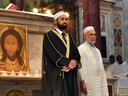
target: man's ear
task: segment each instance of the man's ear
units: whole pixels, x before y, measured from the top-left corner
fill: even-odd
[[[84,34],[84,38],[88,38],[87,37],[86,35],[88,34]]]
[[[87,40],[87,34],[84,34],[84,40]]]
[[[57,24],[57,20],[54,20],[54,24],[56,25]]]

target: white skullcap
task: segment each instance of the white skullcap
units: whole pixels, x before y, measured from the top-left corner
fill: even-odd
[[[65,13],[61,12],[57,12],[54,16],[54,20],[56,20],[59,16],[63,15],[67,15]]]
[[[88,31],[92,30],[95,30],[93,26],[89,26],[84,29],[84,33],[85,35]]]

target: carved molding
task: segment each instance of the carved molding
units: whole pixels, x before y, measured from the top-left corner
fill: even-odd
[[[10,10],[0,9],[0,16],[7,16],[11,17],[15,18],[13,17],[17,18],[21,18],[26,19],[35,20],[48,21],[46,22],[50,21],[48,22],[53,22],[53,15],[49,15],[38,13],[28,12],[22,11],[18,11]]]
[[[119,0],[101,0],[99,1],[111,3],[115,3]]]
[[[5,85],[41,85],[42,81],[41,82],[41,77],[9,77],[11,76],[6,77],[0,76],[1,80],[0,78],[0,85],[4,84]]]

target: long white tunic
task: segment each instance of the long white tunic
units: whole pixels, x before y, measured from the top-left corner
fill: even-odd
[[[101,55],[99,50],[95,47],[96,49],[97,54],[98,54],[100,65],[100,71],[98,68],[97,62],[93,51],[91,47],[85,43],[84,43],[78,47],[79,52],[81,56],[81,58],[82,68],[78,70],[79,82],[82,80],[84,80],[87,86],[87,92],[87,96],[108,96],[108,90],[107,85],[106,76],[103,65]],[[86,94],[85,94],[80,91],[80,93],[81,95],[79,96],[86,96]]]
[[[115,68],[115,70],[113,76],[120,77],[118,78],[127,77],[124,75],[128,74],[128,71],[127,64],[128,66],[127,62],[124,61],[122,64],[117,64]]]

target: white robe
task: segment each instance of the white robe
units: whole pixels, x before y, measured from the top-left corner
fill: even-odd
[[[81,56],[81,58],[82,68],[78,70],[79,83],[82,80],[84,80],[87,86],[87,96],[103,96],[108,96],[108,90],[107,85],[106,76],[103,65],[101,56],[100,52],[96,47],[96,53],[97,51],[100,62],[100,71],[98,68],[97,61],[96,61],[94,53],[91,47],[85,43],[84,43],[78,47],[79,52]],[[81,95],[79,96],[86,96],[85,94],[80,91],[80,93]]]
[[[127,64],[128,66],[127,62],[124,61],[122,64],[117,64],[115,68],[114,75],[112,75],[120,78],[125,77],[126,77],[126,74],[128,74],[128,71]]]

